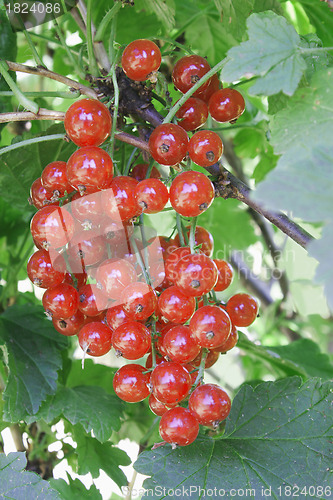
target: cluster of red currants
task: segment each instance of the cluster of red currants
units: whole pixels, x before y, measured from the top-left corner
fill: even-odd
[[[241,293],[233,295],[226,303],[218,302],[215,293],[227,289],[233,278],[232,267],[224,259],[212,259],[213,236],[202,226],[187,226],[174,238],[162,236],[146,238],[145,229],[137,219],[142,213],[153,214],[162,211],[169,200],[176,213],[186,217],[195,217],[207,209],[214,199],[214,186],[205,174],[185,170],[174,177],[169,191],[158,170],[142,163],[134,166],[128,176],[113,176],[113,162],[108,153],[100,147],[111,132],[112,122],[109,110],[99,101],[82,99],[70,106],[65,116],[65,127],[68,137],[79,147],[66,162],[56,161],[46,166],[31,188],[31,201],[38,210],[31,220],[31,231],[37,250],[28,260],[28,275],[34,285],[46,289],[42,299],[44,309],[57,331],[66,336],[76,335],[83,351],[92,356],[103,356],[113,347],[117,355],[132,361],[148,355],[144,366],[137,363],[126,364],[116,372],[113,384],[117,396],[128,402],[138,402],[148,397],[151,410],[161,417],[160,433],[165,442],[186,446],[194,441],[201,425],[215,427],[226,418],[230,410],[230,399],[224,390],[214,384],[202,384],[203,369],[212,366],[221,354],[231,350],[238,341],[237,327],[249,326],[257,317],[258,304],[251,296]],[[214,163],[222,153],[221,146],[217,152],[208,138],[207,147],[198,147],[189,141],[185,129],[172,123],[158,126],[152,133],[149,143],[151,156],[164,165],[180,164],[188,150],[192,160],[199,164],[198,155]],[[161,57],[158,47],[151,41],[139,40],[125,48],[122,63],[123,69],[129,77],[141,81],[159,68]],[[187,56],[176,64],[173,76],[175,86],[185,93],[188,78],[192,85],[210,69],[206,61],[198,56]],[[209,110],[219,92],[213,77],[200,90],[194,100],[209,99]],[[147,66],[138,55],[132,59],[133,45],[136,51],[142,50],[149,54]]]

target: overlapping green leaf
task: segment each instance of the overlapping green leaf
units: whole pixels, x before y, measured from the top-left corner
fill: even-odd
[[[249,491],[247,495],[252,498],[264,498],[263,489],[271,488],[270,496],[280,499],[283,486],[296,484],[308,488],[313,485],[331,486],[330,479],[331,445],[332,433],[329,409],[332,402],[332,383],[323,383],[318,379],[311,379],[302,385],[299,377],[293,377],[273,382],[262,383],[253,388],[247,385],[242,387],[234,400],[231,412],[227,420],[224,437],[216,440],[206,437],[200,438],[190,446],[174,450],[168,445],[141,454],[135,464],[136,470],[151,477],[144,482],[144,487],[150,490],[142,498],[160,499],[159,492],[165,488],[163,497],[174,499],[187,496],[189,491],[200,499],[199,489],[214,491],[223,490],[226,496],[241,489]],[[314,498],[323,498],[323,493],[315,489]]]
[[[62,365],[61,350],[67,346],[67,338],[60,335],[55,331],[52,325],[43,314],[41,306],[32,306],[26,305],[9,307],[0,317],[0,339],[8,354],[8,367],[9,371],[8,382],[3,395],[4,403],[4,419],[9,422],[16,422],[28,416],[37,412],[42,402],[46,399],[47,395],[56,393],[58,372]]]
[[[91,485],[89,489],[78,479],[73,479],[67,474],[69,485],[65,480],[61,479],[54,479],[52,478],[49,482],[53,488],[59,492],[63,500],[81,500],[87,495],[89,496],[89,500],[102,500],[102,496],[98,490],[95,485]]]
[[[285,18],[270,11],[262,13],[253,14],[248,18],[247,23],[249,40],[232,49],[228,52],[227,61],[221,72],[221,80],[228,82],[232,82],[245,76],[250,77],[254,76],[258,77],[250,89],[251,94],[271,95],[281,91],[290,96],[295,92],[306,66],[305,62],[299,51],[300,38],[293,26],[288,24]]]
[[[24,500],[28,499],[41,500],[60,500],[61,498],[58,492],[51,487],[49,483],[33,472],[29,472],[24,470],[27,464],[25,453],[17,452],[15,453],[9,453],[8,456],[0,453],[0,498],[7,499]]]
[[[124,408],[124,404],[119,398],[114,395],[107,394],[103,389],[97,386],[80,386],[71,388],[60,387],[55,395],[48,398],[39,411],[37,415],[32,416],[29,421],[37,418],[42,419],[49,423],[63,415],[70,422],[74,425],[80,423],[87,433],[93,431],[95,436],[99,441],[104,442],[110,437],[113,430],[118,431],[120,427],[120,420]]]
[[[333,380],[333,367],[327,354],[321,353],[317,344],[309,339],[301,339],[293,342],[285,346],[264,346],[258,345],[248,340],[244,334],[240,333],[238,347],[259,358],[277,368],[288,376],[295,375],[300,375],[304,378],[319,377],[325,380]]]

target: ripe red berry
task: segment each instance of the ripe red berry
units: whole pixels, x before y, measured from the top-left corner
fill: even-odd
[[[158,179],[151,178],[139,182],[135,188],[135,197],[138,204],[142,209],[144,213],[151,214],[157,213],[162,211],[169,199],[169,195],[167,187]]]
[[[217,282],[218,274],[217,268],[214,262],[204,254],[189,254],[181,258],[175,267],[174,272],[174,283],[181,291],[185,295],[193,297],[199,297],[211,291]]]
[[[176,325],[167,331],[164,337],[163,341],[163,345],[166,351],[168,356],[172,361],[180,363],[187,363],[193,361],[198,355],[201,349],[192,336],[190,328],[188,326],[180,325]]]
[[[149,163],[142,163],[135,165],[132,169],[129,175],[135,179],[140,182],[141,181],[145,179],[146,179],[147,172],[149,167]],[[149,178],[154,178],[158,179],[161,178],[161,174],[155,166],[153,166]]]
[[[230,350],[235,347],[238,341],[238,332],[235,326],[233,324],[231,330],[231,331],[229,336],[225,342],[218,347],[214,349],[214,352],[220,353],[224,353],[229,351]]]
[[[209,368],[215,364],[219,358],[220,354],[217,349],[212,349],[211,351],[210,349],[205,360],[205,369]],[[190,364],[194,367],[199,368],[201,362],[202,354],[202,350],[203,352],[202,348],[199,354]]]
[[[122,304],[125,312],[129,318],[138,321],[146,321],[154,312],[157,306],[157,297],[153,288],[147,284],[142,282],[137,282],[129,284],[121,293],[120,300]]]
[[[122,304],[117,304],[108,308],[106,315],[106,322],[109,327],[113,330],[116,330],[118,327],[129,319],[124,310]]]
[[[86,284],[79,288],[79,302],[78,307],[80,311],[89,317],[94,317],[99,315],[103,311],[107,308],[108,304],[108,300],[103,291],[98,288],[96,284]]]
[[[221,89],[214,93],[210,98],[208,106],[211,116],[218,122],[228,122],[236,120],[243,113],[245,109],[245,102],[243,97],[237,90],[229,88]]]
[[[150,380],[153,388],[153,394],[159,401],[167,405],[177,403],[184,399],[188,394],[192,384],[190,374],[181,364],[173,362],[162,362],[152,372]]]
[[[138,39],[128,44],[123,53],[121,61],[123,70],[127,76],[129,78],[136,81],[145,81],[151,76],[150,74],[158,70],[161,63],[161,52],[157,45],[152,41],[145,39]]]
[[[79,297],[77,290],[73,287],[67,284],[62,283],[46,290],[43,296],[42,300],[43,306],[47,315],[53,318],[67,319],[74,315],[78,309]]]
[[[67,251],[71,266],[71,270],[75,273],[80,273],[85,266],[89,266],[99,263],[106,253],[105,240],[96,230],[87,231],[81,230],[74,235],[69,244]]]
[[[45,206],[38,211],[32,218],[30,228],[32,236],[35,242],[40,245],[40,247],[47,250],[60,248],[68,243],[74,234],[74,220],[70,213],[64,208],[53,206]]]
[[[44,187],[49,191],[59,196],[64,196],[65,191],[69,192],[73,191],[69,182],[68,181],[66,171],[67,164],[63,161],[55,161],[48,164],[44,169],[41,176],[41,181]]]
[[[112,122],[111,116],[107,107],[102,103],[97,100],[89,99],[81,99],[72,104],[68,109],[65,115],[64,125],[68,136],[77,146],[98,146],[103,143],[111,132]]]
[[[38,209],[40,209],[47,205],[59,205],[59,202],[56,201],[52,202],[53,193],[45,188],[41,182],[41,178],[39,177],[33,182],[31,186],[30,193],[29,203],[34,205]]]
[[[203,57],[196,55],[183,56],[179,61],[177,61],[173,69],[172,75],[172,79],[175,87],[183,93],[185,93],[197,83],[199,79],[203,77],[211,68],[207,61]],[[200,92],[201,92],[208,87],[210,80],[208,80],[202,84],[198,90],[192,95],[195,96]]]
[[[179,109],[176,114],[176,116],[179,120],[178,123],[183,129],[187,131],[191,131],[195,130],[203,125],[206,121],[208,117],[208,108],[205,102],[200,99],[194,97],[190,97]]]
[[[120,219],[123,221],[127,221],[142,214],[142,208],[138,203],[135,196],[135,189],[138,183],[135,179],[127,176],[116,176],[112,181],[108,190],[102,192],[102,205],[107,216],[116,221]]]
[[[112,334],[112,344],[117,353],[130,360],[137,360],[146,354],[151,349],[151,339],[149,330],[143,324],[136,321],[130,321],[130,320],[120,325]]]
[[[170,123],[162,124],[156,127],[151,134],[149,140],[149,151],[154,160],[161,164],[170,166],[178,164],[183,160],[187,152],[188,144],[188,137],[186,131],[178,125]]]
[[[211,257],[214,249],[214,240],[212,234],[205,228],[201,226],[197,225],[195,231],[195,246],[200,246],[200,251],[209,257]],[[180,246],[179,234],[177,234],[174,240],[176,246]],[[189,238],[190,230],[189,225],[186,229],[188,239]]]
[[[207,176],[202,173],[194,171],[186,171],[179,174],[172,182],[170,190],[170,200],[171,204],[177,213],[186,217],[195,217],[206,211],[212,203],[214,199],[214,186]]]
[[[231,402],[227,393],[216,384],[205,384],[196,388],[191,395],[189,399],[189,409],[201,425],[211,426],[212,425],[217,425],[229,415],[231,407]]]
[[[107,259],[97,268],[96,279],[104,293],[107,297],[113,300],[118,300],[121,293],[127,285],[136,281],[137,275],[135,268],[127,261],[123,259],[121,260],[116,258],[112,259]]]
[[[182,446],[186,446],[194,442],[197,437],[199,430],[199,425],[198,421],[192,413],[188,409],[181,407],[176,407],[169,410],[162,415],[159,427],[159,431],[162,439],[168,443],[175,444]]]
[[[91,146],[87,146],[79,149],[71,155],[67,163],[67,177],[70,184],[82,194],[88,189],[105,189],[109,187],[113,176],[113,163],[111,158],[108,153],[99,147]]]
[[[214,286],[214,290],[217,291],[223,291],[229,287],[232,281],[233,277],[233,270],[231,266],[227,261],[220,259],[213,259],[213,260],[217,267],[218,271],[218,279],[216,285]]]
[[[64,280],[66,271],[66,264],[62,259],[60,263],[61,256],[58,256],[55,268],[49,253],[45,250],[41,249],[36,251],[29,259],[27,265],[27,273],[29,278],[35,286],[43,288],[49,288],[60,284]]]
[[[209,100],[212,95],[219,90],[220,86],[220,82],[218,77],[216,73],[211,77],[209,84],[203,91],[199,91],[195,92],[196,97],[202,100],[208,105]]]
[[[226,311],[216,306],[203,306],[196,311],[191,320],[189,325],[194,339],[201,347],[212,349],[218,347],[226,341],[230,334],[231,330],[231,321]]]
[[[78,332],[85,323],[86,316],[79,310],[77,310],[75,314],[69,318],[65,319],[52,318],[52,322],[55,329],[60,333],[65,336],[72,336],[78,333]]]
[[[98,192],[88,193],[89,194],[84,193],[84,195],[77,198],[71,201],[71,209],[73,217],[82,223],[84,223],[84,227],[90,228],[93,223],[99,223],[104,212],[101,201],[101,191],[96,191]]]
[[[222,154],[223,150],[223,146],[222,141],[218,134],[212,131],[202,130],[195,133],[192,137],[189,142],[188,149],[189,155],[192,161],[198,165],[204,167],[208,167],[212,165],[217,162],[220,158]]]
[[[113,387],[119,398],[127,402],[138,402],[144,400],[150,393],[148,385],[150,377],[150,373],[144,373],[146,368],[137,364],[128,364],[121,367],[115,374],[113,381]]]
[[[173,282],[176,279],[175,268],[177,264],[181,258],[187,255],[190,255],[191,253],[190,247],[186,246],[185,247],[181,247],[177,248],[170,253],[165,262],[165,274],[167,278],[168,279]]]
[[[149,406],[151,410],[155,415],[161,416],[168,410],[167,406],[162,403],[156,399],[156,397],[152,394],[150,394],[149,399]]]
[[[111,341],[112,332],[108,326],[98,321],[94,321],[86,324],[81,328],[78,335],[79,344],[83,351],[92,356],[101,356],[106,354],[110,351],[112,346]]]
[[[234,295],[228,300],[226,308],[227,311],[233,324],[238,327],[247,327],[253,323],[257,316],[259,307],[257,301],[251,296],[245,293],[239,293]]]
[[[195,310],[195,301],[194,297],[190,297],[185,295],[181,290],[175,286],[171,286],[162,292],[158,300],[158,308],[161,315],[166,319],[171,322],[180,324],[184,323],[191,318]]]

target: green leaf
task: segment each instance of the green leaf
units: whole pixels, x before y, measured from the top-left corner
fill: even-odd
[[[283,372],[288,375],[301,375],[303,378],[318,377],[329,380],[333,379],[333,367],[328,356],[320,352],[318,345],[314,342],[308,339],[301,339],[293,342],[285,346],[268,346],[258,345],[248,340],[244,334],[240,332],[240,337],[237,346],[242,349],[269,363]]]
[[[27,464],[25,453],[18,452],[14,453],[9,453],[7,456],[2,453],[0,455],[0,498],[7,499],[23,500],[32,499],[55,500],[60,500],[60,496],[58,492],[53,489],[48,482],[44,480],[38,475],[24,470]]]
[[[230,415],[227,419],[224,437],[215,440],[207,437],[198,438],[192,445],[174,450],[169,445],[141,453],[134,466],[137,471],[153,477],[146,480],[143,486],[149,490],[143,498],[158,499],[157,485],[161,488],[172,489],[179,492],[167,496],[175,500],[179,494],[183,499],[188,495],[184,490],[199,498],[199,488],[225,491],[224,496],[229,496],[233,489],[237,492],[240,488],[253,498],[286,498],[284,487],[296,485],[308,488],[313,485],[330,486],[330,453],[332,434],[329,414],[332,401],[331,384],[313,378],[302,385],[298,376],[277,381],[262,383],[253,388],[248,385],[242,386],[233,403]],[[315,494],[314,498],[323,498],[323,494]],[[266,488],[266,497],[262,492]]]
[[[300,39],[293,26],[289,25],[284,17],[276,15],[272,10],[264,13],[252,14],[247,21],[249,40],[229,50],[226,63],[221,73],[221,79],[229,83],[244,77],[258,76],[249,93],[271,95],[283,91],[286,95],[291,95],[295,92],[306,66],[305,62],[298,50]]]
[[[175,21],[175,4],[173,0],[145,0],[145,4],[148,11],[155,13],[156,16],[165,27],[166,31],[170,31],[174,27]]]
[[[46,165],[52,161],[59,160],[67,161],[69,157],[76,148],[75,144],[66,142],[62,139],[47,141],[26,145],[24,145],[20,148],[9,151],[2,154],[0,149],[0,195],[9,203],[21,210],[29,209],[28,200],[31,185],[34,180],[40,176],[42,171]],[[65,132],[62,124],[50,127],[46,133],[40,134],[41,137]],[[14,144],[18,144],[23,141],[32,138],[28,132],[19,138],[15,138]]]
[[[214,240],[216,258],[225,258],[230,254],[231,250],[236,249],[242,250],[247,248],[257,240],[250,217],[246,210],[242,209],[242,205],[238,201],[230,199],[226,200],[217,197],[209,210],[202,214],[198,220],[198,225],[207,227],[213,236]]]
[[[332,259],[333,237],[333,221],[324,228],[324,229],[320,240],[315,240],[309,244],[308,249],[310,255],[318,260],[319,264],[316,271],[315,280],[320,283],[324,283],[324,288],[329,308],[333,311],[333,274]]]
[[[100,469],[104,470],[107,475],[120,487],[127,484],[127,478],[119,466],[126,466],[131,464],[131,460],[125,452],[108,442],[102,444],[95,439],[84,435],[84,434],[76,429],[74,436],[77,446],[75,452],[78,458],[78,473],[83,475],[89,473],[90,473],[94,479],[100,475]]]
[[[58,372],[62,365],[61,350],[65,348],[68,342],[67,338],[58,334],[54,329],[51,322],[46,319],[42,311],[42,306],[14,306],[7,309],[0,317],[0,340],[5,343],[8,354],[8,359],[7,363],[9,371],[8,382],[3,397],[5,403],[4,410],[4,419],[10,422],[16,422],[28,416],[37,412],[42,402],[48,395],[56,392]]]
[[[84,363],[84,369],[82,370],[82,360],[73,360],[69,374],[65,384],[69,387],[73,387],[84,384],[89,386],[94,385],[103,388],[106,392],[114,394],[112,385],[114,374],[117,369],[100,364],[96,364],[92,359],[86,359]]]
[[[0,9],[0,59],[5,59],[15,61],[17,50],[16,35],[13,31],[5,11]],[[11,100],[5,97],[0,97],[0,114],[11,110]],[[10,90],[8,85],[0,74],[0,90],[5,91]],[[1,122],[0,127],[0,132],[6,124]],[[11,73],[11,76],[16,79],[15,73]]]
[[[69,481],[69,485],[64,479],[56,479],[50,478],[49,482],[53,489],[57,490],[61,495],[62,500],[80,500],[89,496],[89,500],[102,500],[102,495],[93,483],[88,490],[86,487],[79,479],[72,479],[67,472],[67,477]]]
[[[304,9],[311,23],[314,27],[319,37],[325,45],[332,46],[333,42],[333,18],[332,13],[328,4],[322,1],[304,0],[298,0]]]
[[[117,432],[120,428],[120,420],[124,408],[124,404],[118,397],[108,394],[101,388],[97,386],[77,386],[79,387],[68,388],[60,387],[54,396],[48,398],[38,413],[28,420],[32,422],[37,419],[43,419],[48,423],[52,423],[52,421],[62,415],[72,424],[81,424],[87,433],[93,431],[97,439],[102,442],[106,441],[110,437],[113,430]]]

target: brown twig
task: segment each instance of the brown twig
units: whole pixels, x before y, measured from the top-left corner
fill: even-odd
[[[0,114],[0,123],[13,122],[19,121],[42,120],[58,120],[63,121],[64,119],[65,113],[60,111],[56,111],[40,108],[37,114],[29,111],[17,112],[11,112]]]
[[[85,95],[90,98],[94,99],[98,99],[98,96],[95,90],[80,83],[76,81],[54,72],[40,66],[34,67],[21,64],[9,61],[6,61],[10,71],[21,72],[46,77],[54,80],[64,84],[69,87],[80,91],[81,94]]]

